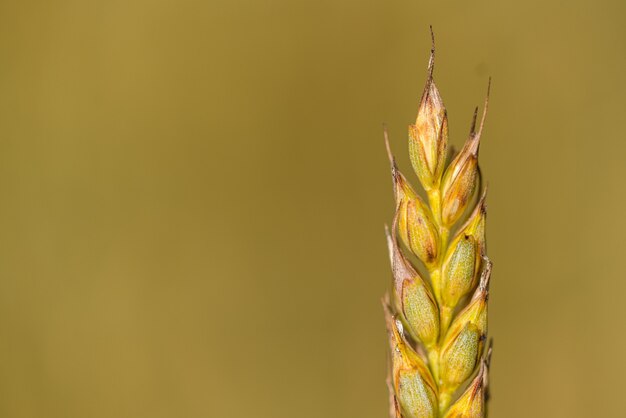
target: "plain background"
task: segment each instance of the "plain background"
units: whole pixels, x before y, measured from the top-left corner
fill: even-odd
[[[393,148],[407,174],[406,126],[413,120],[426,75],[432,23],[437,39],[436,79],[449,112],[451,140],[458,147],[466,137],[474,105],[482,104],[489,75],[493,77],[491,108],[481,150],[481,162],[489,187],[488,251],[495,264],[490,306],[490,331],[495,340],[492,417],[623,417],[625,330],[625,139],[626,8],[623,1],[547,1],[295,0],[168,1],[0,0],[0,416],[16,418],[143,417],[386,418],[386,340],[379,299],[388,287],[390,275],[382,227],[393,211],[391,184],[382,138],[382,122],[389,124]]]

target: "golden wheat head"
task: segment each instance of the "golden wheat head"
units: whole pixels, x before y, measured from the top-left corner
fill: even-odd
[[[448,151],[448,118],[442,99],[433,79],[434,59],[434,39],[426,84],[419,105],[416,121],[409,126],[409,153],[412,166],[427,196],[427,202],[422,199],[398,168],[391,153],[386,129],[385,139],[391,165],[396,207],[391,229],[386,231],[393,278],[393,293],[383,301],[391,353],[391,363],[388,380],[390,395],[390,414],[392,418],[481,418],[486,416],[487,386],[491,349],[485,347],[487,332],[487,309],[491,264],[486,255],[485,231],[486,209],[486,190],[480,191],[481,176],[478,164],[478,152],[488,104],[488,93],[480,123],[476,129],[477,108],[469,135],[463,147],[446,166]],[[407,257],[399,242],[422,264],[421,272]]]

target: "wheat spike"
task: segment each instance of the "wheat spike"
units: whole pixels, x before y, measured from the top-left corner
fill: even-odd
[[[384,135],[391,166],[396,208],[391,230],[386,231],[393,278],[393,293],[383,301],[391,351],[391,363],[388,384],[390,391],[390,414],[392,418],[486,417],[486,410],[488,373],[491,350],[484,350],[487,331],[487,305],[492,264],[486,256],[485,230],[486,210],[486,188],[472,209],[468,209],[480,186],[480,171],[478,165],[478,152],[488,106],[489,88],[480,123],[476,130],[477,108],[469,135],[463,147],[446,167],[448,140],[448,118],[442,99],[433,79],[435,49],[433,44],[429,61],[427,82],[421,98],[415,123],[409,126],[409,152],[412,165],[427,196],[428,204],[421,198],[398,168],[391,152],[386,127]],[[399,242],[421,262],[423,273],[407,258]],[[465,214],[466,222],[460,222]]]

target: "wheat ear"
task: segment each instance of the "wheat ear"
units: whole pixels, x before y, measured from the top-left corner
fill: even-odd
[[[396,207],[391,230],[386,230],[393,277],[393,293],[383,301],[391,351],[391,362],[388,383],[390,394],[390,414],[392,418],[486,417],[488,369],[491,350],[484,347],[487,333],[487,309],[491,264],[486,255],[485,230],[486,208],[486,188],[471,211],[468,207],[480,188],[480,173],[477,158],[488,105],[488,91],[480,124],[476,129],[477,108],[474,115],[469,137],[463,147],[447,166],[448,124],[446,110],[433,78],[435,49],[434,36],[426,84],[421,98],[415,123],[409,126],[409,150],[412,166],[428,198],[428,204],[418,195],[398,168],[391,152],[386,128],[385,141],[391,165]],[[397,235],[408,250],[420,261],[428,275],[428,279],[414,266],[401,249]],[[470,211],[464,223],[460,222],[466,211]]]

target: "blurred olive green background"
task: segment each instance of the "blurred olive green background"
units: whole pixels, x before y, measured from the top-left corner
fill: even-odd
[[[482,103],[489,75],[493,76],[492,101],[480,157],[489,186],[489,250],[495,265],[490,314],[494,345],[492,417],[623,417],[621,386],[626,369],[624,238],[626,232],[625,139],[626,6],[620,1],[423,1],[419,0],[43,1],[0,1],[0,415],[4,417],[135,417],[386,418],[386,340],[379,299],[387,288],[390,274],[382,229],[393,211],[391,184],[382,138],[382,122],[387,122],[400,165],[407,170],[406,127],[412,121],[425,78],[430,43],[428,24],[434,25],[437,39],[436,77],[449,112],[452,141],[458,147],[467,135],[473,106]]]

